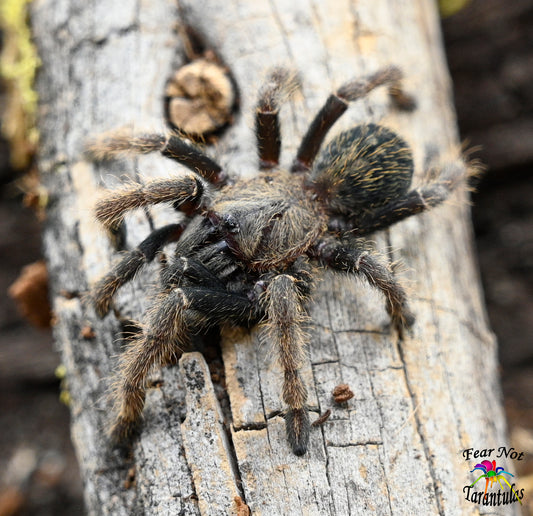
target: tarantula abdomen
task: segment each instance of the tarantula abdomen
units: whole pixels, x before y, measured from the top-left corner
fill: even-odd
[[[311,177],[315,191],[328,199],[330,209],[335,212],[352,214],[372,210],[404,195],[410,188],[414,167],[411,149],[405,141],[388,128],[374,124],[358,125],[341,133],[330,142],[321,153],[312,171]]]

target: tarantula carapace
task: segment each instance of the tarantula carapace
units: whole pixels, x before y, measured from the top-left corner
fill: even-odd
[[[294,90],[295,77],[283,69],[274,70],[260,91],[256,114],[256,128],[261,172],[254,178],[231,180],[214,161],[176,135],[125,136],[117,133],[106,137],[92,147],[92,154],[100,158],[130,150],[143,153],[157,150],[189,168],[173,179],[156,179],[108,193],[96,206],[96,217],[108,228],[119,225],[126,211],[156,203],[169,203],[187,216],[184,221],[155,230],[94,287],[95,308],[101,317],[108,313],[114,292],[128,281],[168,243],[175,242],[173,257],[162,263],[161,286],[143,331],[122,356],[116,391],[118,410],[112,433],[120,439],[130,435],[141,414],[144,403],[147,376],[152,367],[171,362],[190,344],[190,335],[221,323],[249,326],[262,322],[266,337],[278,353],[283,375],[282,397],[288,408],[285,416],[288,439],[295,454],[304,455],[308,444],[310,425],[306,404],[307,392],[299,371],[305,354],[307,314],[305,306],[312,293],[315,264],[361,276],[384,294],[388,312],[398,332],[414,324],[404,291],[388,268],[373,255],[361,237],[441,203],[467,175],[467,169],[461,158],[442,166],[425,186],[410,190],[414,164],[409,146],[391,130],[375,124],[360,125],[338,135],[318,154],[328,130],[347,108],[349,102],[363,97],[379,85],[388,85],[393,102],[401,108],[413,108],[412,100],[400,90],[401,71],[394,67],[386,67],[366,79],[347,82],[330,96],[309,127],[290,171],[279,168],[280,140],[278,113],[281,103]]]

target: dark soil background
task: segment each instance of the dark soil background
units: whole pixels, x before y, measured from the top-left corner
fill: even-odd
[[[455,87],[455,97],[461,135],[471,146],[480,146],[479,156],[488,168],[474,195],[473,216],[480,268],[491,325],[499,340],[503,387],[512,446],[526,453],[526,460],[516,464],[521,487],[525,488],[525,514],[533,514],[533,199],[531,175],[533,157],[533,0],[474,0],[463,11],[443,21],[449,64]],[[54,350],[50,331],[34,329],[19,315],[12,300],[0,294],[0,498],[0,516],[21,515],[83,515],[82,486],[69,436],[69,410],[59,402],[59,382],[53,373],[59,362]],[[17,277],[22,267],[41,258],[40,225],[32,211],[22,206],[21,196],[13,185],[18,174],[9,167],[7,144],[0,140],[0,292],[5,293]],[[499,388],[494,386],[495,399],[500,395]]]
[[[525,490],[523,513],[533,515],[533,180],[533,2],[529,0],[474,0],[468,7],[443,23],[449,65],[455,88],[455,101],[461,135],[472,146],[480,146],[479,155],[488,168],[474,195],[472,212],[481,274],[490,324],[498,339],[504,402],[508,420],[511,446],[525,453],[526,459],[512,464],[520,478],[518,485]]]

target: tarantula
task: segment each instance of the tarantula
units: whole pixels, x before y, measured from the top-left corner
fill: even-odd
[[[176,135],[107,136],[92,148],[93,155],[104,157],[131,150],[142,153],[157,151],[190,169],[171,179],[157,179],[111,192],[96,205],[96,217],[107,229],[118,226],[127,210],[166,202],[187,215],[186,221],[157,228],[94,287],[93,296],[97,313],[102,317],[109,311],[114,293],[171,242],[176,242],[173,256],[161,265],[161,286],[141,335],[131,344],[121,359],[116,392],[118,411],[111,433],[120,439],[130,436],[141,414],[145,400],[146,378],[152,367],[172,362],[190,343],[191,335],[223,322],[250,327],[261,322],[266,336],[276,349],[283,372],[282,399],[288,407],[285,415],[288,440],[296,456],[306,453],[310,429],[306,388],[300,375],[306,344],[306,305],[312,293],[315,264],[363,277],[383,294],[394,327],[400,332],[414,323],[404,290],[386,265],[381,264],[360,238],[441,203],[467,176],[467,168],[461,158],[444,165],[424,187],[410,190],[414,166],[411,151],[404,140],[387,128],[373,124],[360,125],[339,134],[318,154],[327,132],[353,101],[361,98],[380,85],[388,85],[392,100],[403,109],[413,108],[412,100],[400,88],[401,73],[396,67],[387,67],[363,80],[350,80],[329,97],[310,125],[289,171],[278,166],[281,142],[278,114],[281,105],[294,88],[296,78],[284,69],[274,69],[260,91],[255,120],[260,172],[254,178],[231,180],[217,163]]]

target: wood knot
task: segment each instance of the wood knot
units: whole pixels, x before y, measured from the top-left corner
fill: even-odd
[[[207,58],[198,58],[178,69],[168,83],[166,90],[167,104],[167,115],[170,123],[180,131],[192,137],[202,138],[221,129],[231,121],[236,101],[236,93],[234,84],[226,67]]]

